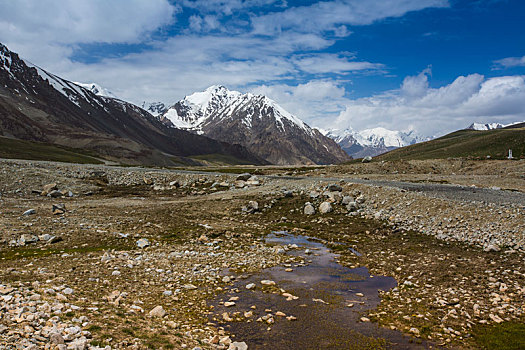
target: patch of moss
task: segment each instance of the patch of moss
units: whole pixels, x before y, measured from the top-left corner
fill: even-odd
[[[518,350],[525,349],[525,323],[521,322],[505,322],[498,325],[488,326],[479,326],[474,329],[474,338],[477,345],[484,349],[491,350]]]

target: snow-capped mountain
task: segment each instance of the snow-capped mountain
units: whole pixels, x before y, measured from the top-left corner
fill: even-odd
[[[506,126],[500,123],[484,123],[486,124],[480,123],[475,123],[477,122],[473,123],[466,129],[481,131],[484,130],[500,129]]]
[[[74,84],[78,85],[85,88],[89,90],[96,95],[99,96],[114,98],[119,98],[112,93],[112,92],[96,83],[86,83],[74,82]]]
[[[513,125],[519,124],[524,122],[525,121],[521,121],[519,122],[515,122],[508,124],[503,124],[494,122],[492,123],[478,123],[474,122],[470,126],[466,128],[472,130],[484,131],[488,130],[499,129],[509,127]]]
[[[199,163],[185,157],[212,155],[220,154],[243,164],[267,164],[264,160],[254,155],[241,146],[217,141],[185,131],[167,127],[151,114],[136,105],[118,99],[94,94],[91,84],[86,88],[62,78],[23,60],[16,54],[0,43],[0,136],[31,141],[38,141],[90,151],[107,159],[121,161],[128,164],[169,165],[179,164],[180,160],[194,165]],[[97,89],[100,94],[104,91]]]
[[[144,101],[141,105],[142,108],[147,111],[154,116],[159,116],[165,113],[168,109],[166,105],[162,102],[148,102]]]
[[[393,149],[409,145],[426,140],[412,131],[405,133],[405,132],[390,130],[379,127],[357,131],[350,128],[341,130],[336,129],[325,131],[325,135],[331,138],[335,141],[350,155],[356,158],[368,156],[375,156]]]
[[[225,86],[212,86],[204,91],[195,93],[186,97],[172,106],[160,117],[170,121],[174,127],[205,135],[214,139],[244,146],[253,153],[274,164],[320,164],[337,163],[350,159],[334,141],[324,136],[318,130],[313,129],[298,118],[285,110],[274,101],[265,96],[228,90]]]

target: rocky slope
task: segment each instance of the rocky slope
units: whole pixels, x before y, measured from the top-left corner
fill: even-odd
[[[275,102],[265,96],[241,93],[236,91],[231,91],[222,86],[212,86],[204,91],[196,93],[186,97],[169,108],[161,117],[164,122],[170,122],[174,127],[210,137],[214,139],[244,146],[253,153],[273,164],[322,164],[339,163],[350,159],[348,155],[332,140],[324,136],[317,130],[310,127],[298,118],[287,112]]]
[[[7,48],[0,44],[0,136],[33,141],[39,141],[88,150],[106,158],[130,164],[173,165],[175,161],[181,161],[181,157],[221,154],[242,163],[261,164],[265,161],[255,156],[239,145],[232,145],[180,130],[167,127],[148,112],[132,104],[113,98],[95,95],[89,86],[89,90],[52,74],[38,67],[30,66]],[[188,158],[182,161],[192,162]]]

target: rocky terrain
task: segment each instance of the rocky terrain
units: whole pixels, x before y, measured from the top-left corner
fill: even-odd
[[[218,349],[307,348],[374,348],[500,348],[519,349],[523,344],[525,285],[525,199],[522,162],[442,162],[374,163],[327,167],[278,168],[272,167],[171,170],[0,160],[0,349]],[[305,236],[315,243],[304,245],[292,238]],[[302,287],[306,275],[319,277]],[[342,276],[326,281],[324,274]],[[273,231],[278,239],[268,240]],[[316,332],[303,332],[313,326]]]

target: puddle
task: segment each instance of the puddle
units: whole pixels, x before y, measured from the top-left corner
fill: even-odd
[[[279,266],[263,270],[260,274],[238,280],[232,288],[221,295],[212,303],[215,307],[214,317],[219,320],[219,325],[235,335],[235,340],[247,342],[249,349],[365,349],[376,348],[401,349],[422,349],[429,347],[425,344],[415,344],[410,337],[405,336],[399,332],[381,328],[370,322],[361,322],[360,318],[370,309],[376,308],[380,301],[378,290],[388,290],[398,285],[394,278],[382,276],[370,276],[368,269],[364,267],[351,269],[340,265],[334,260],[337,256],[321,243],[307,237],[292,235],[283,231],[272,233],[266,237],[266,242],[271,245],[284,246],[296,245],[298,249],[290,249],[285,254],[304,257],[307,266]],[[272,280],[276,282],[275,294],[262,292],[261,280]],[[237,314],[244,320],[229,322],[223,321],[221,314],[227,312],[235,319]],[[274,324],[255,321],[269,313],[273,314]],[[218,302],[227,301],[232,297],[238,297],[233,307],[226,307]],[[299,298],[289,301],[281,292],[277,292],[279,288]],[[297,320],[289,320],[274,314],[279,311],[289,316],[295,316]],[[244,287],[251,282],[256,285],[256,290],[248,290]],[[243,313],[252,310],[253,317],[244,318]],[[351,249],[354,254],[360,253]],[[291,268],[291,272],[284,271]],[[264,311],[271,308],[271,312]]]

